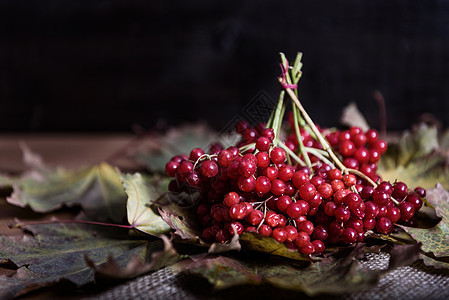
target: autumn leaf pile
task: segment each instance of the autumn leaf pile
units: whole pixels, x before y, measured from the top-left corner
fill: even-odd
[[[146,169],[131,173],[106,162],[76,170],[48,168],[29,148],[22,147],[29,170],[17,176],[2,173],[0,180],[5,196],[0,205],[4,207],[14,206],[26,208],[43,215],[69,208],[77,214],[74,218],[35,222],[18,220],[12,227],[23,229],[23,236],[0,236],[0,269],[5,270],[0,277],[0,298],[10,299],[44,287],[69,282],[74,290],[80,290],[94,282],[114,284],[166,267],[172,271],[206,278],[217,291],[243,285],[270,285],[280,289],[314,295],[326,293],[336,295],[359,291],[374,286],[382,275],[399,266],[409,265],[418,260],[433,268],[449,268],[449,183],[447,175],[447,162],[449,150],[449,134],[438,130],[434,125],[422,123],[394,138],[387,137],[388,149],[376,163],[377,170],[372,171],[350,164],[347,159],[356,157],[350,148],[346,154],[340,151],[342,142],[332,143],[332,133],[365,126],[359,121],[364,119],[357,111],[337,128],[313,128],[295,102],[298,98],[296,86],[300,77],[300,56],[291,67],[282,55],[283,69],[281,99],[264,126],[275,133],[267,146],[256,146],[257,137],[247,136],[240,130],[239,135],[218,133],[203,125],[182,127],[148,137],[158,146],[150,150],[135,151],[128,157]],[[315,251],[301,249],[301,243],[271,234],[274,228],[295,227],[297,232],[304,215],[317,228],[316,218],[335,195],[317,200],[318,205],[309,205],[316,194],[308,195],[289,178],[283,182],[291,182],[291,191],[259,188],[259,194],[239,181],[247,169],[243,168],[221,193],[204,193],[193,177],[189,179],[173,173],[166,175],[166,164],[173,158],[197,148],[205,149],[213,143],[215,151],[199,153],[197,157],[180,159],[192,163],[191,170],[200,172],[201,165],[208,160],[219,165],[218,153],[234,145],[239,151],[237,157],[266,152],[269,158],[273,147],[282,149],[286,155],[282,162],[270,162],[271,166],[280,170],[282,163],[294,166],[292,174],[309,168],[308,179],[317,191],[322,183],[333,184],[324,175],[324,164],[340,170],[342,183],[344,175],[353,175],[343,188],[347,190],[345,194],[363,195],[363,188],[373,184],[373,190],[383,181],[391,183],[392,188],[400,181],[427,191],[421,206],[414,213],[413,222],[398,219],[387,231],[374,227],[353,239],[341,238],[330,243],[324,239],[325,248]],[[262,218],[252,224],[249,217],[235,214],[217,221],[215,204],[228,214],[231,206],[238,203],[249,203],[248,210],[260,210]],[[391,264],[385,270],[368,270],[362,263],[366,252],[389,251]],[[286,218],[284,226],[271,226],[270,234],[260,229],[270,222],[271,211]],[[287,214],[287,206],[304,200],[309,206],[306,214]],[[226,204],[223,199],[230,191],[248,199]],[[197,175],[200,181],[211,183],[207,175],[217,176],[212,168]],[[285,194],[290,198],[284,212],[274,203]],[[283,121],[287,99],[293,99],[290,119]],[[250,168],[247,178],[268,172],[260,168],[254,171]],[[219,149],[214,141],[228,142],[233,141]],[[215,225],[217,230],[212,237],[207,229]],[[310,180],[322,171],[322,181]],[[320,141],[320,136],[328,142],[329,150]],[[358,206],[349,213],[357,214]],[[219,229],[223,234],[217,239]],[[364,206],[368,200],[363,197]]]

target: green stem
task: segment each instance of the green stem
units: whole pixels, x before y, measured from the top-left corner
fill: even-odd
[[[286,151],[287,154],[293,158],[296,162],[302,166],[306,166],[305,162],[299,157],[289,148],[283,143],[281,142],[277,144],[279,145],[278,146]]]
[[[304,118],[306,122],[310,127],[325,151],[329,154],[330,157],[341,170],[343,173],[347,173],[347,169],[335,154],[332,150],[330,146],[325,139],[321,134],[316,126],[298,99],[293,91],[289,88],[284,88],[293,101],[301,113]],[[282,83],[282,79],[278,80]]]
[[[306,152],[304,148],[305,148],[301,138],[301,135],[298,122],[299,112],[297,108],[293,104],[293,110],[294,126],[297,139],[298,140],[299,150],[303,157],[305,161],[306,166],[310,168],[311,168],[311,162],[309,157]]]

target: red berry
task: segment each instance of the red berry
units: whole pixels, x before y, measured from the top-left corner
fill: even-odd
[[[231,207],[236,204],[240,202],[240,196],[235,192],[230,192],[225,195],[224,200],[223,202],[226,206]]]
[[[238,179],[238,186],[240,190],[246,192],[250,192],[254,190],[255,189],[256,181],[254,177],[250,176],[251,177],[246,177],[240,176]]]
[[[312,183],[306,183],[299,187],[299,193],[300,197],[306,201],[309,201],[313,199],[317,193],[316,188]]]
[[[273,237],[277,242],[281,243],[285,242],[287,239],[287,232],[282,228],[281,228],[277,227],[279,228],[275,228],[272,230],[271,237]]]
[[[286,190],[286,186],[285,182],[279,179],[274,179],[271,184],[271,191],[274,195],[279,196],[284,194]]]
[[[271,142],[269,138],[265,137],[261,136],[263,137],[259,137],[256,141],[256,149],[260,151],[268,151],[270,147]]]
[[[270,155],[271,161],[276,164],[284,163],[286,159],[286,154],[284,150],[283,149],[278,147],[275,147],[271,150]]]
[[[262,196],[267,193],[271,190],[271,181],[265,176],[258,176],[256,180],[255,190],[259,196]]]
[[[193,148],[195,149],[191,150],[189,158],[190,160],[195,162],[196,161],[203,155],[205,154],[204,150],[200,148]]]
[[[240,220],[244,218],[245,218],[246,212],[246,205],[242,203],[237,203],[239,204],[234,204],[229,210],[229,215],[232,219],[236,220]]]
[[[262,211],[258,210],[253,210],[245,219],[248,223],[255,226],[260,224],[262,222],[264,215]]]
[[[217,175],[218,173],[218,168],[217,164],[213,161],[209,160],[206,160],[201,164],[200,171],[202,175],[208,178],[211,178]]]
[[[258,152],[256,155],[257,162],[257,166],[260,168],[264,168],[268,167],[270,163],[270,159],[268,153],[266,152]]]

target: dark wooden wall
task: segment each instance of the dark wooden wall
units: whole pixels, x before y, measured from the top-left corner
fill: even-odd
[[[440,0],[342,1],[184,1],[116,1],[72,0],[34,1],[2,0],[0,6],[0,131],[130,131],[134,124],[149,128],[166,124],[174,125],[202,119],[218,129],[225,127],[236,115],[241,116],[247,105],[259,97],[276,98],[280,88],[275,79],[280,74],[278,53],[283,50],[292,60],[298,50],[303,52],[304,73],[300,83],[300,95],[313,119],[325,126],[335,125],[343,107],[354,100],[374,127],[378,126],[378,109],[372,95],[375,90],[381,91],[387,102],[388,129],[408,128],[424,112],[432,113],[448,127],[449,105],[449,2]]]

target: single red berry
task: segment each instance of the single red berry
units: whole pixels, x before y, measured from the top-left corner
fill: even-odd
[[[238,186],[240,190],[246,192],[250,192],[254,190],[256,185],[256,180],[253,176],[247,177],[240,176],[238,179]]]
[[[256,141],[256,149],[260,151],[268,151],[270,147],[271,142],[269,138],[262,136],[263,137],[259,137]]]
[[[281,243],[285,242],[287,239],[287,233],[283,228],[277,227],[279,228],[275,228],[272,230],[271,237],[274,238],[277,242]]]
[[[205,154],[204,150],[200,148],[193,148],[195,149],[191,150],[189,157],[190,160],[195,162],[196,161],[203,155]]]
[[[287,236],[287,241],[291,242],[295,241],[298,236],[298,232],[296,228],[295,227],[291,225],[288,225],[284,227],[285,232],[286,230]]]
[[[286,186],[285,182],[279,179],[274,179],[271,184],[271,191],[274,195],[279,196],[284,194],[286,190]]]
[[[260,151],[262,152],[259,152],[255,155],[257,160],[257,166],[260,168],[265,168],[269,166],[270,162],[269,154],[266,152]]]
[[[226,206],[231,207],[236,204],[240,202],[240,196],[235,192],[230,192],[225,195],[224,200],[223,202]]]
[[[200,171],[202,175],[208,178],[210,178],[215,177],[218,173],[218,166],[215,162],[210,160],[206,160],[201,164]]]
[[[286,154],[284,150],[283,149],[278,147],[275,147],[271,150],[270,155],[271,161],[276,164],[280,164],[285,162],[286,158]]]
[[[296,171],[293,175],[292,177],[292,181],[296,188],[298,188],[304,184],[310,182],[309,176],[310,175],[303,171]]]

